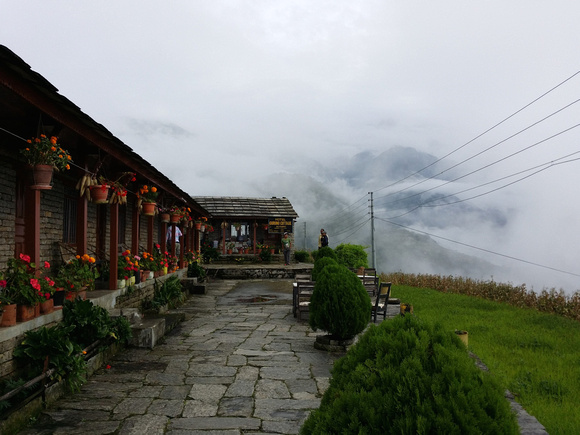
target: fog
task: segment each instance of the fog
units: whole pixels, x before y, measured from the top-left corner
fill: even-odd
[[[571,290],[579,289],[578,172],[580,96],[577,54],[579,3],[566,0],[543,2],[490,0],[485,2],[349,0],[244,1],[128,0],[121,2],[1,1],[0,43],[7,46],[83,110],[192,195],[287,196],[300,216],[296,226],[297,244],[313,249],[321,226],[329,232],[331,244],[350,243],[371,244],[369,192],[373,192],[376,262],[380,270],[461,275],[521,283],[538,290],[544,287]]]

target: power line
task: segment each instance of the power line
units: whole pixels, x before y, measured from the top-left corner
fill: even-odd
[[[474,174],[517,155],[532,148],[548,141],[554,138],[570,131],[580,126],[580,123],[579,123],[557,133],[532,144],[504,157],[486,165],[454,179],[445,182],[439,185],[411,195],[391,201],[384,203],[384,205],[398,202],[421,195],[449,184]]]
[[[342,239],[338,241],[338,245],[339,244],[349,239],[361,229],[365,226],[364,225],[370,221],[370,216],[368,219],[363,222],[348,235]]]
[[[507,121],[529,107],[555,90],[573,78],[580,73],[580,70],[579,70],[567,78],[539,96],[513,113],[473,138],[464,144],[419,170],[401,179],[382,188],[374,190],[376,192],[391,187],[419,174],[425,170],[446,158],[470,144]]]
[[[511,256],[503,254],[493,251],[468,244],[456,241],[445,237],[439,236],[423,231],[400,224],[393,222],[389,220],[376,217],[381,221],[413,231],[417,232],[436,238],[478,250],[513,260],[539,267],[570,275],[580,277],[580,274],[575,273],[566,271],[526,260]]]
[[[379,198],[385,198],[409,189],[421,184],[427,181],[438,177],[446,172],[459,166],[469,161],[502,144],[535,126],[559,113],[577,103],[580,102],[580,98],[570,103],[554,112],[553,112],[541,119],[529,125],[515,133],[489,147],[461,161],[430,177],[422,179],[416,183],[394,192],[384,195]]]
[[[399,218],[411,213],[416,210],[423,207],[428,207],[433,208],[447,205],[451,205],[477,198],[502,189],[531,177],[532,176],[558,165],[574,162],[580,160],[580,158],[576,158],[560,162],[558,161],[580,153],[580,151],[578,151],[548,162],[493,180],[482,184],[440,197],[430,199],[399,215],[388,217],[391,219]],[[482,187],[496,183],[536,169],[538,170],[524,177],[491,190],[471,197],[445,203],[429,205],[429,203],[443,200],[450,197],[454,197],[459,194],[478,189]],[[398,209],[390,209],[393,210],[399,210],[404,209],[403,207]]]

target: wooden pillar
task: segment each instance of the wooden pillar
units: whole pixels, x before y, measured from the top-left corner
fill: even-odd
[[[27,210],[27,214],[25,222],[25,254],[30,256],[31,261],[37,265],[40,264],[40,212],[41,190],[27,189],[26,196],[26,202],[25,209]]]
[[[161,228],[161,235],[160,233],[161,242],[160,244],[162,253],[167,251],[167,236],[166,238],[167,230],[167,223],[163,222],[162,221]]]
[[[227,226],[224,227],[223,221],[222,224],[220,226],[222,230],[222,252],[224,256],[226,253],[226,232]]]
[[[133,207],[132,216],[132,223],[131,246],[131,252],[135,255],[139,255],[140,233],[140,216],[139,211],[137,207]]]
[[[119,225],[118,204],[110,204],[110,235],[109,252],[110,264],[109,289],[117,289],[118,271],[118,235]]]
[[[81,256],[88,252],[87,242],[88,202],[85,196],[84,196],[78,200],[77,205],[76,235],[76,240],[77,254]]]
[[[257,226],[258,228],[257,220],[254,220],[253,231],[253,251],[254,255],[256,254],[256,250],[257,234]]]

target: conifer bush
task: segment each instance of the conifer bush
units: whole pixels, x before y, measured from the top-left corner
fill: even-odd
[[[333,265],[338,265],[338,264],[333,258],[329,257],[324,257],[315,261],[314,265],[312,269],[311,276],[313,281],[316,281],[318,274],[327,266],[332,264]]]
[[[378,326],[372,325],[346,355],[335,363],[329,388],[324,395],[319,409],[312,412],[301,429],[300,434],[344,433],[385,434],[471,433],[484,434],[519,434],[519,427],[501,388],[489,374],[478,369],[461,344],[458,338],[438,325],[432,326],[422,322],[411,314],[384,322]]]
[[[312,255],[315,261],[322,258],[326,257],[330,257],[334,259],[334,260],[338,260],[336,254],[333,249],[327,246],[328,247],[322,247],[317,250],[312,252]]]
[[[368,257],[365,251],[365,247],[361,245],[349,244],[339,244],[335,249],[335,253],[337,257],[337,262],[345,267],[350,268],[357,269],[361,267],[368,268]]]
[[[369,322],[371,305],[369,296],[360,279],[352,272],[343,266],[336,264],[329,264],[318,273],[311,298],[309,310],[309,326],[314,330],[320,329],[327,332],[337,339],[350,339],[363,330]]]

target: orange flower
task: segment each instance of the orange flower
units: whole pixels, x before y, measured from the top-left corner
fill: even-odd
[[[153,186],[151,189],[151,192],[155,193],[156,191],[157,193],[157,188]]]

